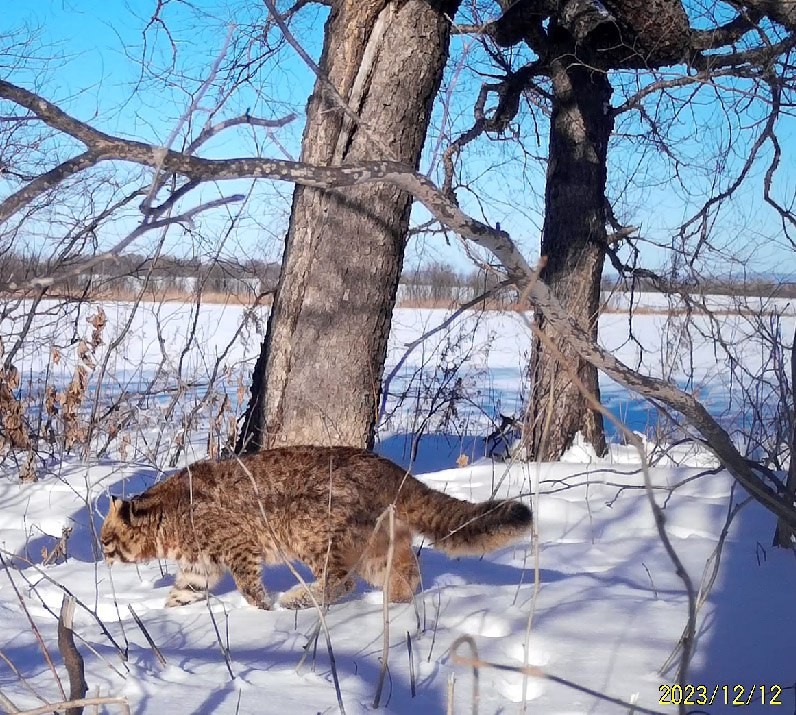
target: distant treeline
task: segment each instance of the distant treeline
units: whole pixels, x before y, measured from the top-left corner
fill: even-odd
[[[214,260],[161,256],[156,259],[134,254],[126,254],[94,265],[84,270],[79,269],[85,257],[56,260],[7,252],[0,257],[0,291],[7,292],[13,286],[23,288],[37,278],[62,276],[51,292],[55,295],[128,298],[143,291],[155,298],[186,298],[198,295],[233,296],[246,300],[275,291],[281,267],[278,263],[250,259],[236,260],[227,257]],[[499,275],[492,271],[459,272],[445,264],[435,263],[422,268],[403,271],[397,301],[402,304],[435,305],[465,302],[493,289],[500,281]],[[517,301],[516,290],[504,289],[490,293],[490,303],[510,305]]]
[[[699,282],[666,278],[656,281],[646,278],[636,278],[632,283],[632,289],[637,292],[684,294],[695,294],[777,298],[796,299],[796,282],[780,279],[755,276],[748,276],[742,279],[729,277],[700,278]],[[604,275],[601,285],[603,292],[615,290],[628,291],[631,287],[631,281]]]
[[[9,253],[0,258],[0,290],[6,290],[14,284],[23,288],[36,278],[60,277],[52,292],[56,294],[119,297],[123,298],[139,293],[142,289],[158,297],[196,296],[200,293],[233,295],[243,298],[252,298],[275,289],[279,276],[280,264],[251,259],[241,260],[219,258],[213,261],[160,255],[157,259],[134,254],[127,254],[103,261],[83,270],[79,267],[87,261],[83,256],[66,259],[43,259],[37,256],[24,256]]]
[[[448,305],[454,302],[461,304],[472,300],[484,294],[489,294],[486,302],[489,306],[502,307],[514,306],[518,299],[517,290],[513,287],[496,289],[502,278],[496,271],[486,270],[475,270],[467,272],[460,272],[448,265],[436,262],[421,268],[404,270],[401,276],[397,299],[399,303],[422,306],[427,304],[434,305]]]
[[[279,263],[251,259],[239,260],[227,257],[214,260],[168,256],[153,258],[135,254],[125,254],[80,270],[86,260],[84,256],[44,258],[7,251],[0,255],[0,292],[8,292],[11,287],[24,288],[34,279],[63,276],[50,291],[53,295],[117,297],[123,299],[143,292],[155,298],[186,298],[198,295],[233,296],[246,301],[269,294],[276,289],[280,270]],[[486,304],[491,307],[509,307],[516,304],[518,296],[515,288],[496,288],[501,279],[500,274],[491,270],[458,271],[449,265],[437,261],[421,268],[405,269],[401,277],[397,299],[400,304],[421,306],[461,304],[488,293]],[[632,285],[634,292],[661,293],[660,286],[675,294],[680,292],[719,295],[796,298],[796,283],[756,277],[743,280],[727,278],[704,279],[698,284],[663,278],[657,283],[645,278],[635,280]],[[602,281],[603,292],[626,291],[631,287],[629,281],[606,275]]]

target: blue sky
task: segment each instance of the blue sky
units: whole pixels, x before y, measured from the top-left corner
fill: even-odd
[[[161,16],[168,31],[155,23],[143,34],[155,1],[38,0],[7,5],[2,23],[8,30],[26,27],[35,37],[36,56],[50,58],[3,75],[62,104],[68,111],[106,131],[152,142],[163,142],[191,99],[183,88],[194,88],[202,81],[223,46],[230,20],[239,24],[234,38],[240,43],[241,28],[263,21],[266,10],[261,3],[233,0],[165,4]],[[693,212],[714,187],[718,161],[736,169],[749,145],[749,136],[725,122],[716,102],[703,90],[690,116],[673,118],[672,131],[677,138],[677,151],[691,162],[690,168],[679,166],[632,135],[641,131],[633,116],[619,124],[610,159],[609,190],[617,211],[626,224],[641,226],[648,242],[640,244],[644,260],[654,266],[663,262],[668,254],[653,245],[668,243],[676,225]],[[476,141],[467,151],[466,178],[478,189],[479,198],[460,190],[460,203],[472,214],[508,229],[530,259],[537,257],[542,222],[547,120],[524,111],[524,152],[511,142]],[[721,212],[714,223],[714,243],[727,246],[724,253],[749,255],[755,274],[793,266],[793,248],[785,240],[772,212],[763,205],[760,188],[766,164],[761,162],[731,208]],[[226,106],[223,117],[249,110],[258,116],[278,117],[294,111],[301,115],[314,78],[289,46],[281,48],[276,60],[258,71],[252,88],[237,93]],[[242,220],[229,250],[267,251],[273,259],[279,254],[292,187],[259,184],[251,201],[252,220]],[[257,152],[269,156],[298,155],[303,126],[301,119],[276,133],[277,143],[250,129],[230,132],[205,149],[208,156],[246,155]],[[407,254],[407,265],[443,259],[465,270],[471,264],[454,238],[450,245],[437,235],[413,239]],[[456,74],[456,90],[445,128],[454,134],[466,128],[472,120],[472,103],[481,80],[463,73]],[[794,124],[790,119],[781,123],[781,141],[784,153],[776,195],[785,203],[794,199]],[[314,57],[319,55],[326,9],[310,5],[294,28]],[[423,167],[428,170],[440,127],[441,111],[435,113]],[[197,199],[249,188],[242,184],[204,187]],[[205,219],[204,228],[223,230],[224,215]],[[158,74],[171,64],[173,49],[179,78]],[[123,222],[108,228],[108,242],[126,229]],[[739,115],[738,124],[754,120],[754,109]],[[454,39],[455,55],[468,40]],[[215,86],[207,98],[211,105],[220,90]],[[740,101],[740,95],[728,95],[728,102]],[[613,101],[622,101],[619,89]]]

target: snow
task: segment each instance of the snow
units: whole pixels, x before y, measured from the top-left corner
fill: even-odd
[[[456,663],[450,648],[460,636],[471,636],[482,661],[513,667],[531,666],[581,687],[484,665],[478,671],[478,713],[520,713],[525,696],[529,712],[564,714],[629,712],[629,708],[590,695],[587,689],[658,712],[676,712],[674,705],[659,703],[662,685],[674,683],[675,669],[659,674],[687,622],[686,590],[658,536],[635,450],[613,443],[608,457],[598,460],[589,445],[579,442],[556,464],[503,463],[483,458],[485,408],[459,414],[420,440],[414,472],[429,485],[463,499],[516,496],[533,503],[538,537],[480,558],[451,559],[425,546],[419,554],[424,583],[414,603],[389,606],[389,667],[380,712],[421,714],[445,712],[452,687],[452,712],[472,712],[473,669]],[[208,602],[175,609],[163,608],[176,568],[168,562],[108,567],[98,559],[96,536],[111,493],[138,493],[162,477],[164,462],[147,458],[165,402],[142,406],[131,456],[123,460],[115,452],[102,459],[51,458],[40,464],[37,484],[18,484],[16,469],[7,460],[0,471],[0,545],[6,566],[0,574],[0,650],[25,680],[0,661],[0,692],[21,709],[32,708],[61,698],[30,618],[65,682],[65,672],[57,652],[56,618],[65,589],[78,599],[74,629],[85,661],[89,695],[125,695],[136,714],[338,712],[337,698],[324,632],[299,665],[319,619],[313,610],[260,612],[246,604],[227,575]],[[687,682],[718,691],[712,706],[689,706],[693,711],[728,712],[734,686],[758,687],[744,713],[771,712],[760,703],[760,686],[782,685],[781,712],[794,712],[796,618],[791,615],[796,583],[793,554],[770,547],[775,519],[755,503],[748,503],[735,516],[722,549],[718,579],[698,615],[697,642]],[[679,444],[650,470],[654,497],[665,513],[665,530],[696,587],[718,542],[730,508],[746,496],[704,451]],[[529,342],[521,315],[491,313],[435,336],[408,356],[403,385],[419,372],[431,379],[455,364],[468,392],[484,396],[483,406],[498,398],[505,413],[520,402],[523,363]],[[372,713],[385,631],[381,593],[361,584],[353,595],[331,607],[325,616],[345,712]],[[185,356],[184,377],[201,382],[229,344],[225,364],[243,372],[263,338],[254,321],[236,337],[241,308],[209,306],[197,325],[197,339]],[[118,386],[150,381],[162,358],[150,306],[109,366]],[[62,320],[41,320],[38,343],[24,347],[18,360],[22,374],[35,375],[50,364],[42,343],[52,340],[65,350],[60,379],[69,382],[71,356]],[[406,464],[414,415],[392,397],[378,450]],[[437,311],[397,311],[388,367],[397,363],[406,344],[441,320]],[[168,356],[174,365],[190,323],[181,307],[160,307]],[[608,315],[601,339],[631,363],[635,347],[627,341],[627,317]],[[718,385],[723,369],[707,343],[694,347],[703,380]],[[660,336],[657,316],[637,315],[632,327],[651,353]],[[273,592],[287,591],[296,580],[285,566],[266,569],[265,580]],[[67,560],[42,566],[42,550],[52,551],[66,526],[71,528]],[[124,304],[108,309],[108,341],[126,318]],[[191,460],[206,447],[206,426],[189,433]],[[129,609],[133,609],[166,660],[163,668]],[[455,466],[462,452],[470,458],[466,467]],[[660,374],[661,361],[646,368]],[[457,653],[470,656],[466,644]]]

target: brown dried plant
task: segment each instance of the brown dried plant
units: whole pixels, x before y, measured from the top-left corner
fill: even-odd
[[[20,468],[19,478],[21,483],[32,483],[38,481],[38,476],[34,464],[34,453],[32,448],[29,449],[26,457]]]
[[[122,461],[127,461],[127,458],[131,442],[129,434],[125,433],[122,437],[119,447],[119,456]]]
[[[75,444],[81,444],[85,441],[87,433],[86,426],[79,420],[78,411],[86,396],[88,386],[89,372],[96,366],[88,343],[84,340],[80,340],[77,349],[78,363],[71,381],[65,392],[60,395],[61,414],[64,431],[64,446],[69,451]]]
[[[211,459],[216,459],[220,456],[221,450],[221,443],[223,426],[226,421],[225,416],[231,407],[231,404],[228,395],[224,394],[219,408],[217,412],[213,415],[212,407],[216,400],[216,397],[211,401],[211,413],[208,437],[208,457]]]
[[[244,380],[244,375],[242,370],[238,372],[237,379],[237,399],[238,411],[241,405],[245,404],[247,386]]]
[[[90,316],[86,320],[93,328],[91,339],[91,346],[93,350],[104,343],[103,338],[103,331],[107,323],[106,315],[103,308],[101,306],[97,306],[97,314]]]
[[[7,447],[18,449],[30,449],[31,443],[25,424],[23,406],[14,394],[20,383],[19,371],[13,364],[5,363],[0,368],[0,415],[2,415],[2,435],[0,435],[0,449]],[[4,345],[0,337],[0,359],[4,353]]]
[[[61,559],[66,562],[68,555],[68,541],[71,536],[73,531],[73,527],[69,526],[62,527],[62,534],[60,538],[50,550],[47,546],[43,546],[41,551],[42,561],[42,565],[57,564]]]
[[[234,447],[238,439],[238,420],[236,414],[229,414],[227,422],[227,445],[230,450],[234,450]]]
[[[47,385],[45,389],[44,410],[45,410],[46,420],[42,428],[42,432],[41,436],[48,444],[54,444],[56,439],[55,430],[54,426],[58,415],[58,396],[54,385]]]

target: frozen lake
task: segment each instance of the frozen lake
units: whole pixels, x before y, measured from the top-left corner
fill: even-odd
[[[176,422],[192,412],[218,410],[226,394],[229,414],[240,414],[247,401],[251,370],[264,334],[267,308],[249,311],[240,306],[209,304],[200,307],[177,303],[143,303],[132,313],[130,303],[102,303],[106,318],[101,343],[91,354],[87,396],[81,407],[82,414],[136,413],[136,423]],[[379,434],[381,441],[418,433],[443,436],[469,454],[483,454],[483,439],[496,428],[502,414],[519,418],[527,390],[526,373],[531,342],[526,316],[509,312],[467,312],[441,330],[437,329],[450,314],[443,309],[395,309],[385,372],[386,394],[382,406]],[[646,374],[668,379],[699,396],[711,413],[730,431],[749,420],[749,399],[757,400],[761,421],[776,413],[777,357],[762,336],[759,321],[729,312],[721,302],[719,318],[694,317],[687,333],[682,318],[649,311],[604,314],[600,324],[600,340],[617,358]],[[27,337],[12,361],[21,373],[21,393],[35,407],[48,385],[62,391],[74,376],[80,338],[90,339],[92,328],[86,320],[97,312],[97,305],[66,305],[44,302],[39,306]],[[654,436],[662,421],[654,406],[601,375],[602,400],[606,407],[630,429]],[[7,355],[29,307],[23,303],[0,324]],[[794,316],[788,315],[765,319],[768,330],[792,337]],[[616,427],[606,423],[608,438],[616,441]],[[763,383],[752,378],[759,372],[769,377]],[[728,349],[713,341],[718,333]],[[415,346],[418,338],[428,333],[430,337]]]

